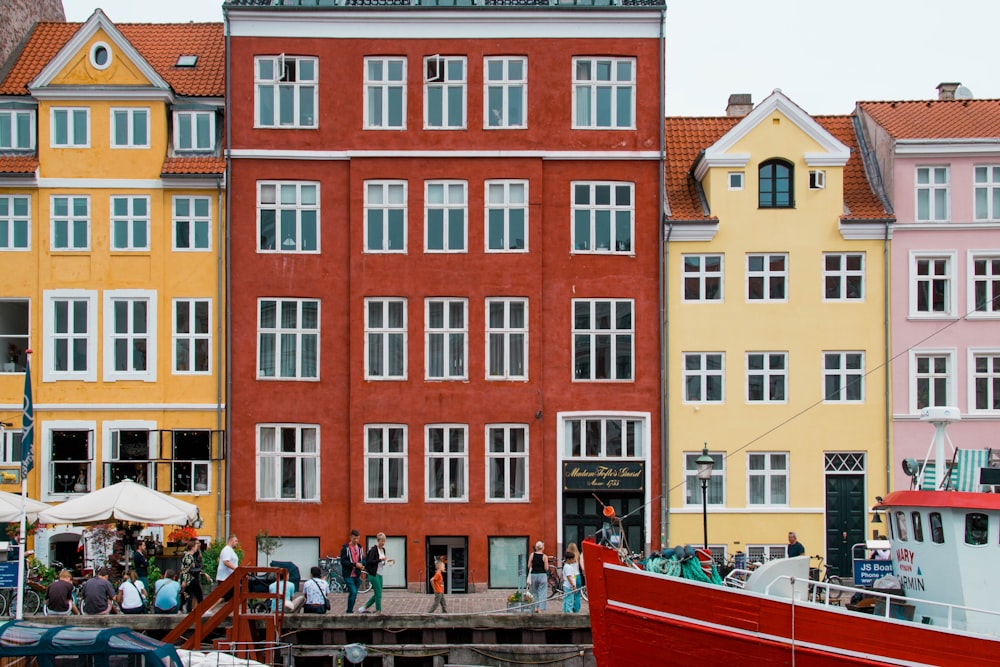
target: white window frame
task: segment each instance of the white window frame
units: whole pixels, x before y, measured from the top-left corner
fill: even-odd
[[[506,380],[528,380],[529,350],[529,299],[521,297],[488,297],[485,303],[485,367],[487,381]],[[512,307],[521,306],[523,326],[517,326],[511,323]],[[490,324],[494,305],[501,310],[502,321],[497,327]],[[499,347],[501,369],[497,373],[493,373],[493,349]],[[512,352],[516,349],[520,349],[520,358],[523,362],[521,369],[512,368]],[[515,340],[519,335],[520,343]]]
[[[157,313],[157,292],[153,290],[143,290],[122,289],[103,291],[104,330],[103,345],[103,359],[104,363],[103,380],[107,382],[130,380],[148,382],[155,382],[157,377],[157,334],[158,330]],[[128,368],[121,370],[115,369],[116,361],[115,347],[117,341],[124,341],[128,347],[127,362]],[[134,306],[139,303],[145,304],[146,312],[145,332],[133,330],[134,322]],[[127,314],[126,331],[118,331],[116,327],[116,303],[127,303]],[[145,370],[135,370],[135,344],[145,341]]]
[[[281,423],[259,423],[256,429],[256,463],[255,478],[256,500],[263,502],[319,502],[321,498],[322,469],[321,464],[321,433],[319,424]],[[295,480],[295,497],[281,497],[282,489],[284,462],[289,459],[294,460]],[[295,451],[283,451],[281,447],[282,441],[282,433],[286,430],[294,431]],[[308,497],[304,488],[307,475],[306,467],[312,465],[314,495]],[[273,431],[273,449],[263,450],[263,431]],[[313,432],[314,451],[307,451],[304,446],[306,432]],[[264,489],[265,466],[271,467],[271,489]]]
[[[830,252],[822,254],[823,268],[823,283],[821,287],[824,301],[833,302],[845,302],[864,301],[866,297],[866,254],[862,252]],[[858,294],[853,294],[849,286],[853,281],[860,281]],[[835,280],[837,296],[830,296],[830,282]],[[857,260],[861,263],[859,268],[852,268],[853,260]],[[830,266],[835,261],[837,266]]]
[[[725,254],[721,253],[705,253],[701,254],[682,254],[680,288],[682,301],[686,303],[724,303]],[[709,281],[717,281],[717,298],[712,298],[707,297]],[[689,298],[687,287],[689,281],[695,281],[698,293],[697,298]],[[718,259],[718,271],[708,268],[708,262]]]
[[[408,426],[401,424],[366,424],[364,428],[364,493],[365,503],[408,503]],[[398,496],[389,496],[390,482],[390,468],[388,464],[393,461],[398,462],[400,491]],[[369,479],[372,474],[372,466],[377,461],[381,466],[380,482],[384,492],[378,496],[374,496]],[[375,430],[382,434],[382,449],[372,452],[370,436]],[[397,432],[401,443],[398,451],[389,451],[387,445],[393,432]]]
[[[146,149],[150,147],[150,136],[151,132],[150,123],[150,108],[136,107],[117,108],[112,107],[109,114],[110,120],[110,148],[115,149]],[[145,121],[145,137],[135,137],[136,123],[138,117],[143,117]],[[124,119],[127,138],[124,143],[119,143],[117,135],[118,126]]]
[[[742,191],[745,187],[745,175],[743,171],[731,171],[727,173],[727,180],[728,190],[733,191]]]
[[[57,252],[89,251],[91,244],[91,200],[89,195],[50,195],[50,250]],[[81,246],[74,245],[74,228],[80,224],[84,225],[86,240],[85,245]],[[64,248],[55,246],[57,236],[57,226],[61,224],[65,224],[67,244]],[[74,212],[74,204],[78,199],[86,202],[86,214],[81,217]],[[67,215],[56,215],[55,210],[57,200],[65,199],[67,204]]]
[[[90,107],[50,107],[50,147],[55,148],[90,148]],[[79,114],[83,115],[85,129],[82,131],[87,135],[81,138],[76,136],[75,123],[74,117]],[[64,117],[66,125],[66,141],[60,144],[57,140],[59,117]]]
[[[968,353],[968,405],[967,412],[982,415],[1000,415],[1000,348],[969,348]],[[983,384],[983,392],[986,399],[987,407],[983,408],[978,407],[979,389],[980,382]],[[985,370],[980,370],[977,363],[981,358],[987,362]]]
[[[770,452],[748,452],[746,460],[747,482],[746,493],[747,505],[751,507],[785,507],[789,506],[790,484],[790,452],[768,451]],[[754,502],[752,491],[752,480],[756,476],[764,479],[763,499],[759,502]],[[783,502],[775,501],[774,496],[773,481],[783,477],[785,498]],[[785,468],[776,468],[772,467],[774,456],[784,456]],[[763,459],[764,467],[757,469],[751,468],[751,459]]]
[[[725,379],[726,373],[725,352],[719,351],[715,352],[682,352],[682,402],[688,404],[724,404],[726,399],[725,393],[726,387]],[[712,399],[708,397],[708,383],[714,377],[719,383],[719,399]],[[689,385],[693,381],[697,382],[697,387],[700,398],[694,399],[690,398]],[[718,358],[718,368],[708,368],[708,362],[712,358]],[[697,361],[697,368],[689,368],[689,362]]]
[[[789,387],[789,355],[787,351],[750,351],[745,354],[746,374],[744,385],[745,389],[745,399],[747,403],[752,405],[769,404],[784,404],[788,403]],[[751,378],[758,376],[762,377],[764,395],[762,399],[756,400],[751,398],[750,387]],[[783,381],[783,390],[781,398],[772,398],[770,389],[772,377],[780,377]],[[762,356],[763,367],[758,369],[750,369],[751,357]],[[784,362],[781,368],[772,368],[771,361],[780,359]]]
[[[635,183],[623,181],[575,181],[570,183],[571,193],[571,254],[602,254],[635,255]],[[598,234],[598,224],[603,225],[602,214],[607,214],[608,238],[608,246],[599,247]],[[628,214],[629,230],[627,240],[618,238],[618,217],[622,214]],[[608,203],[597,203],[597,196],[604,188],[608,188]],[[578,194],[585,188],[587,192],[587,202],[577,202]],[[628,203],[619,203],[619,198],[627,193]],[[580,227],[586,225],[586,239]]]
[[[215,152],[215,129],[216,115],[214,111],[206,110],[178,110],[173,112],[173,144],[175,152],[191,153],[198,152]],[[202,119],[207,119],[208,127],[208,143],[204,145],[199,143],[199,126]],[[189,125],[190,139],[190,145],[183,145],[181,129],[183,123]]]
[[[637,62],[635,58],[615,58],[591,56],[572,58],[572,83],[573,89],[572,112],[572,129],[625,130],[636,128],[636,111]],[[611,117],[608,125],[598,124],[597,113],[597,99],[599,89],[610,89],[611,101]],[[618,91],[625,90],[629,92],[627,110],[620,109]],[[629,64],[630,74],[628,78],[620,78],[619,65]],[[597,72],[598,66],[609,66],[609,75],[601,79]],[[623,122],[619,117],[624,111],[629,117]],[[589,72],[584,72],[582,68],[585,62]]]
[[[467,424],[442,423],[425,425],[425,499],[430,503],[469,502],[469,436]],[[440,464],[442,477],[441,482],[443,495],[432,495],[434,483],[433,478],[434,468]],[[432,449],[432,432],[441,432],[441,449]],[[452,450],[452,435],[458,436],[460,451]],[[452,463],[457,463],[461,469],[452,472]],[[455,491],[449,491],[454,485]]]
[[[171,367],[173,375],[209,375],[212,371],[212,298],[173,298],[172,303],[172,328]],[[199,345],[204,346],[206,363],[203,370],[197,369],[195,362],[198,356],[197,352]],[[186,331],[180,331],[179,309],[183,306],[188,310]],[[205,309],[204,331],[197,326],[200,320],[195,312],[200,306]],[[183,343],[186,347],[186,354],[179,350]],[[182,369],[182,360],[186,368]]]
[[[648,414],[632,413],[589,413],[561,415],[560,436],[563,441],[563,458],[576,460],[587,459],[599,460],[618,459],[645,460],[650,444],[648,440],[650,426]],[[617,424],[617,431],[621,439],[616,446],[621,451],[615,451],[610,448],[608,438],[611,423]],[[597,438],[587,438],[593,434]]]
[[[174,195],[171,202],[172,224],[171,242],[173,252],[204,252],[212,250],[212,198],[199,196],[178,196]],[[181,201],[187,202],[188,211],[185,215],[178,212],[178,205]],[[203,226],[205,230],[204,234],[205,242],[200,246],[198,240],[199,236],[198,229]],[[207,214],[203,215],[199,214],[197,210],[198,203],[206,206]],[[177,242],[185,237],[187,245],[183,247]],[[181,234],[181,225],[186,225],[187,233]]]
[[[281,54],[274,56],[256,56],[254,60],[254,127],[276,129],[318,129],[319,65],[319,58],[309,56],[288,56]],[[292,123],[281,123],[280,91],[281,87],[292,89]],[[272,103],[273,122],[265,124],[261,117],[261,103],[265,96],[270,96]],[[313,79],[303,79],[300,71],[300,62],[312,62],[313,70]],[[305,89],[312,89],[311,110],[303,108],[302,94]],[[270,61],[272,76],[266,77],[260,73],[263,61]],[[290,63],[294,68],[294,81],[285,80],[285,70]],[[307,116],[303,123],[303,113],[312,114]]]
[[[155,488],[153,473],[159,445],[156,421],[130,420],[110,420],[102,422],[102,439],[101,478],[103,487],[107,487],[117,482],[110,473],[110,466],[116,464],[127,464],[131,461],[135,461],[135,465],[141,466],[143,478],[135,477],[127,477],[135,482],[151,488]],[[134,459],[122,458],[118,440],[122,431],[146,433],[146,446],[145,459]]]
[[[0,428],[0,465],[9,466],[20,466],[22,462],[21,444],[23,436],[23,431],[19,429]],[[19,451],[15,455],[15,449]]]
[[[406,380],[408,376],[408,303],[405,297],[370,297],[365,299],[365,380]],[[402,348],[401,371],[398,375],[389,371],[391,351],[390,340],[400,339]],[[389,326],[389,307],[393,305],[398,305],[402,311],[402,322],[399,327]],[[378,374],[372,370],[372,354],[377,344],[382,361],[383,371]],[[380,307],[381,326],[373,325],[371,318],[373,305]]]
[[[485,483],[484,498],[487,503],[504,502],[516,502],[521,503],[530,501],[530,457],[530,430],[527,424],[498,424],[486,424],[485,451]],[[491,471],[495,464],[503,470],[503,479],[499,481],[503,489],[503,494],[491,494]],[[511,492],[512,477],[521,475],[523,491],[519,496]],[[516,451],[512,446],[512,434],[516,431],[521,433],[524,451]],[[490,449],[495,442],[500,446],[496,449]],[[499,436],[499,440],[494,440],[494,436]]]
[[[87,382],[97,382],[98,314],[98,292],[94,290],[64,289],[62,290],[44,290],[43,295],[43,382],[53,382],[63,380],[81,380]],[[67,364],[72,360],[72,345],[74,341],[86,341],[86,368],[79,370],[56,370],[56,347],[58,341],[66,344]],[[72,321],[67,321],[66,331],[56,331],[56,305],[63,302],[68,302],[67,313]],[[87,305],[85,317],[86,332],[75,332],[77,326],[84,323],[73,319],[72,303],[83,302]]]
[[[319,181],[257,181],[257,253],[319,254],[321,250],[321,186]],[[264,224],[262,219],[265,212],[273,212],[274,247],[262,247],[264,239]],[[314,213],[314,228],[315,248],[303,248],[304,228],[309,222],[303,220],[305,214]],[[282,214],[287,211],[293,212],[295,219],[294,239],[290,237],[282,238]],[[314,194],[314,203],[305,203],[303,193],[311,189]],[[283,201],[285,193],[294,193],[294,201]],[[270,201],[265,201],[265,193],[271,193]]]
[[[89,51],[89,63],[97,70],[103,71],[109,68],[113,61],[113,52],[110,46],[105,41],[96,41],[91,47]],[[105,62],[102,63],[98,61],[98,53],[103,53],[106,58]]]
[[[387,253],[407,254],[408,232],[408,182],[404,180],[372,180],[364,182],[364,252],[380,254]],[[392,227],[393,223],[391,219],[395,215],[401,216],[401,231],[402,237],[400,247],[391,247]],[[371,217],[378,214],[378,224],[381,229],[382,241],[377,248],[372,246],[374,242],[371,237],[371,226],[376,223]]]
[[[424,98],[424,130],[458,130],[467,128],[467,91],[468,73],[467,58],[463,56],[449,56],[434,55],[423,58]],[[454,91],[459,91],[462,99],[460,119],[450,118],[448,96]],[[440,124],[432,124],[431,113],[432,97],[440,95],[441,111]],[[454,77],[451,65],[461,64],[461,77]]]
[[[523,56],[485,56],[483,63],[484,95],[483,100],[484,119],[483,126],[485,130],[504,129],[522,129],[527,127],[527,116],[528,112],[527,101],[528,82],[527,58]],[[519,99],[522,118],[520,123],[511,121],[511,104],[513,99]],[[501,99],[499,113],[491,113],[490,95],[492,90],[498,91]],[[499,79],[491,78],[490,68],[495,64],[499,65],[502,71]],[[511,66],[515,62],[521,66],[521,78],[510,75]],[[499,121],[495,124],[491,123],[494,119]]]
[[[484,253],[529,253],[529,180],[513,179],[505,180],[487,180],[484,184]],[[522,215],[523,241],[519,247],[512,243],[511,216],[516,210]],[[503,238],[501,247],[491,248],[491,228],[493,224],[501,225]],[[492,220],[494,212],[499,216],[501,220]]]
[[[464,298],[433,297],[425,299],[425,381],[453,381],[468,380],[469,316],[468,300]],[[442,371],[440,375],[432,374],[432,344],[440,345],[442,352]],[[432,325],[431,308],[441,307],[443,320],[440,326]],[[462,306],[462,322],[458,324],[452,323],[451,306]],[[457,335],[462,343],[461,359],[452,355],[452,343]]]
[[[726,465],[727,457],[725,452],[713,451],[709,450],[709,454],[715,461],[707,484],[706,507],[726,507]],[[683,452],[685,485],[684,489],[684,506],[689,507],[702,507],[701,482],[697,475],[697,467],[694,460],[702,455],[702,450],[688,451]]]
[[[947,406],[956,404],[956,357],[954,349],[935,348],[937,349],[913,349],[909,350],[910,371],[909,375],[910,405],[910,414],[918,414],[922,408],[919,404],[918,392],[920,383],[924,381],[928,382],[928,406]],[[945,383],[943,399],[935,399],[939,390],[934,386],[935,380],[943,379]],[[918,370],[919,362],[923,358],[929,358],[929,367],[927,373],[922,373]],[[937,359],[944,359],[946,367],[944,372],[938,372],[933,362]]]
[[[789,253],[747,253],[745,257],[746,282],[745,297],[747,303],[783,303],[788,301],[789,285]],[[771,280],[780,277],[783,295],[777,298],[772,295]],[[751,280],[760,280],[762,288],[760,298],[753,298],[751,292]],[[751,262],[755,259],[762,259],[762,268],[758,270],[751,269]],[[783,265],[781,269],[772,269],[771,262],[780,257]]]
[[[993,222],[1000,221],[1000,164],[984,164],[974,166],[974,189],[973,216],[975,221],[986,221]]]
[[[364,62],[364,130],[405,130],[407,126],[407,56],[399,57],[365,57]],[[391,124],[390,102],[391,92],[398,90],[400,95],[399,124]],[[389,68],[393,64],[402,65],[400,79],[390,78]],[[381,78],[373,78],[371,66],[379,63],[383,72]],[[378,110],[374,107],[376,103],[380,104]]]
[[[957,264],[957,256],[955,251],[935,252],[915,252],[911,251],[909,261],[909,318],[914,319],[948,319],[954,317],[957,301],[957,282],[955,272]],[[940,311],[930,310],[919,310],[919,294],[922,284],[927,283],[929,290],[929,299],[933,297],[933,282],[945,281],[943,296],[945,300],[944,310]],[[931,262],[930,268],[935,272],[922,277],[919,273],[921,262]],[[945,262],[943,273],[938,273],[936,263],[941,261]]]
[[[969,319],[995,319],[1000,318],[1000,249],[985,251],[977,250],[967,251],[967,307]],[[980,309],[977,294],[977,287],[979,283],[983,283],[985,295],[984,308]],[[984,263],[984,273],[977,276],[977,265],[980,261]]]
[[[320,299],[310,298],[259,297],[257,301],[257,359],[256,376],[257,380],[294,381],[319,381],[321,373],[321,334],[322,312]],[[295,369],[291,375],[282,375],[281,371],[284,352],[285,337],[290,335],[294,338],[295,352]],[[274,375],[264,375],[262,371],[264,345],[263,340],[264,336],[273,336]],[[315,339],[314,375],[307,375],[306,361],[303,340]],[[316,320],[315,328],[307,327],[303,323],[303,307],[307,304],[315,304]],[[295,304],[295,326],[285,327],[282,323],[282,307]],[[267,303],[274,303],[274,326],[265,327],[263,323],[263,306]]]
[[[851,351],[823,351],[822,356],[822,384],[821,393],[824,403],[853,404],[864,404],[866,397],[866,356],[864,351],[853,350]],[[832,398],[828,395],[827,379],[834,379],[838,384],[837,396]],[[858,398],[847,398],[847,387],[856,383],[859,393]],[[848,367],[848,363],[857,361],[860,363],[857,367]]]
[[[914,210],[914,221],[919,222],[948,222],[950,218],[950,167],[946,165],[923,165],[915,167],[914,176],[915,191]],[[928,209],[926,216],[922,216],[920,210],[921,198],[926,196]],[[944,213],[939,215],[936,209],[936,204],[939,197],[944,197]],[[939,176],[943,176],[943,181],[937,180]],[[921,182],[923,178],[927,178],[925,182]]]
[[[109,237],[110,252],[150,251],[150,197],[146,195],[112,195],[109,202],[109,216],[110,220]],[[126,241],[124,246],[116,245],[117,241],[116,226],[125,224],[125,235]],[[116,214],[116,204],[122,201],[126,203],[126,214]],[[136,205],[139,201],[145,203],[145,214],[136,214]],[[136,240],[140,232],[145,236],[145,243],[141,243]]]
[[[30,151],[35,149],[35,110],[19,109],[0,109],[0,127],[6,126],[10,139],[10,143],[0,143],[0,150],[7,151]],[[26,129],[22,124],[25,117],[27,121]]]
[[[43,420],[38,426],[41,438],[36,441],[41,443],[38,452],[39,463],[35,466],[41,470],[41,493],[43,502],[63,501],[94,490],[98,465],[96,457],[96,421],[78,420]],[[52,443],[53,435],[58,432],[78,432],[87,434],[87,440],[85,458],[71,459],[61,462],[54,461],[52,457]],[[72,487],[65,493],[56,492],[54,467],[62,463],[78,466],[86,471],[85,477],[86,491],[73,491]]]
[[[424,232],[424,252],[429,253],[468,253],[468,182],[463,180],[435,180],[425,181]],[[450,232],[454,224],[461,224],[462,238],[460,247],[452,247]],[[441,247],[431,248],[431,225],[441,225]],[[454,215],[461,215],[460,221],[452,219]],[[436,218],[439,213],[440,221],[436,220],[432,221],[432,217]]]
[[[636,328],[635,320],[636,316],[635,299],[572,299],[571,303],[572,341],[572,357],[574,361],[571,367],[572,382],[623,382],[634,383],[636,374],[635,342]],[[595,360],[598,339],[608,337],[609,377],[597,377],[598,365]],[[616,354],[621,337],[626,337],[629,344],[629,367],[626,375],[619,376]],[[590,371],[588,377],[583,377],[577,362],[579,355],[578,346],[584,339],[588,340],[588,357],[590,361]],[[601,304],[609,304],[610,308],[608,327],[603,327],[597,320],[596,308]],[[617,311],[619,306],[627,304],[630,324],[628,328],[618,328],[616,324],[619,318]],[[577,328],[577,315],[578,307],[588,306],[588,328]]]
[[[30,251],[32,247],[32,197],[28,195],[0,194],[0,205],[4,206],[0,213],[0,251],[9,252],[23,252]],[[17,245],[19,227],[23,231],[24,245]],[[16,205],[24,205],[24,213],[18,213],[16,209]]]

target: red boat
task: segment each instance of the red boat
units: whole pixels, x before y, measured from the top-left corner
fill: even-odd
[[[846,603],[858,590],[809,581],[807,556],[773,561],[747,574],[741,588],[704,582],[640,569],[621,549],[586,541],[583,550],[595,655],[598,667],[640,667],[653,664],[756,665],[792,665],[814,667],[854,665],[958,666],[1000,665],[1000,494],[984,481],[975,492],[949,490],[947,482],[931,482],[932,489],[944,484],[946,490],[924,490],[931,472],[914,468],[915,490],[892,492],[875,507],[887,514],[894,569],[903,587],[903,594],[865,593],[875,604],[863,610],[856,605],[839,606],[833,599]],[[959,418],[938,408],[923,416],[937,427],[938,471],[948,468],[943,452],[944,424]]]

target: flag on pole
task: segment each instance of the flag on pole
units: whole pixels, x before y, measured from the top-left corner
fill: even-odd
[[[22,480],[31,471],[34,465],[33,444],[33,410],[30,371],[30,361],[26,361],[22,423],[22,434],[21,447],[22,459],[21,470]]]

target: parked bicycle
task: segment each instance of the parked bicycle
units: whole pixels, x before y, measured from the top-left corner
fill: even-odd
[[[818,587],[815,592],[815,599],[818,601],[828,600],[830,603],[839,604],[840,599],[843,591],[836,587],[842,586],[842,579],[837,575],[830,572],[835,568],[828,564],[824,564],[824,557],[818,554],[811,557],[811,560],[817,561],[817,567],[809,567],[809,576],[810,580],[833,585],[830,587]]]
[[[46,586],[38,582],[27,580],[24,586],[23,600],[24,610],[22,616],[35,615],[41,611],[46,592]],[[17,591],[16,587],[0,589],[0,616],[7,615],[15,616],[17,604]]]
[[[342,570],[339,557],[327,556],[319,560],[319,566],[322,572],[326,575],[326,579],[331,593],[340,593],[347,592],[347,585],[342,575]],[[358,585],[358,593],[368,593],[372,588],[372,584],[368,579],[366,573],[362,573]]]

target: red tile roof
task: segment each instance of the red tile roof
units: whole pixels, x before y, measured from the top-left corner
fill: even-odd
[[[206,157],[166,157],[161,171],[162,175],[190,175],[213,174],[221,174],[225,172],[225,161],[222,157],[210,156]]]
[[[19,155],[0,155],[0,174],[23,174],[30,175],[36,173],[39,165],[39,161],[36,155],[25,156]]]
[[[964,139],[1000,137],[1000,100],[978,99],[963,100],[934,100],[912,101],[859,102],[857,106],[870,116],[896,139]]]
[[[136,49],[168,83],[178,95],[194,97],[224,97],[225,57],[223,23],[150,24],[124,24],[114,24]],[[0,86],[0,95],[27,95],[27,86],[57,54],[83,24],[79,23],[40,22],[35,27],[23,50]],[[197,66],[190,68],[175,67],[179,55],[198,55]]]

